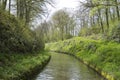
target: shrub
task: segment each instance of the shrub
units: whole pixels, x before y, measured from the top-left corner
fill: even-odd
[[[114,27],[111,33],[110,38],[112,40],[120,43],[120,23],[118,26]]]
[[[0,52],[20,52],[22,53],[27,52],[31,52],[37,50],[44,49],[44,44],[43,40],[42,40],[34,34],[35,32],[31,30],[28,26],[26,26],[24,21],[20,21],[19,19],[15,18],[15,16],[11,15],[8,13],[4,11],[1,11],[0,9]]]

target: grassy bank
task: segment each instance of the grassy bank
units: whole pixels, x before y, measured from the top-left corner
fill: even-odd
[[[120,50],[119,52],[120,48],[120,44],[113,42],[107,42],[99,40],[86,39],[84,38],[77,37],[72,39],[59,42],[46,44],[46,49],[49,49],[55,51],[66,52],[71,54],[79,58],[80,59],[86,64],[93,68],[109,80],[120,80]]]
[[[3,53],[5,54],[0,53],[0,80],[30,80],[33,76],[33,75],[38,73],[45,65],[47,63],[50,56],[48,53],[48,52],[43,51],[41,52],[33,53],[29,54],[31,53],[27,54],[28,53],[24,54],[15,54],[17,53],[13,54],[15,53],[9,54],[7,54]]]

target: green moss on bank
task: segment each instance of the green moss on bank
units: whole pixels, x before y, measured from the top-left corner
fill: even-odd
[[[47,60],[49,59],[50,55],[49,56],[48,52],[43,51],[41,52],[33,53],[29,54],[31,53],[27,54],[28,53],[24,54],[18,54],[14,53],[10,54],[7,54],[3,53],[5,54],[0,53],[0,80],[18,80],[23,79],[21,80],[26,80],[26,77],[31,78],[31,77],[34,73],[35,75],[37,71],[38,72],[39,69],[42,69]]]
[[[76,56],[77,57],[84,61],[84,63],[85,63],[91,67],[95,69],[99,72],[105,77],[109,80],[120,80],[120,44],[112,42],[107,42],[99,40],[97,40],[87,39],[78,37],[76,38],[75,38],[61,42],[52,43],[46,44],[46,49],[49,49],[55,51],[66,52]]]

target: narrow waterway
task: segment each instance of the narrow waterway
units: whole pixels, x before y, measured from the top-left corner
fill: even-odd
[[[96,73],[96,72],[89,68],[85,65],[76,59],[68,55],[64,54],[57,53],[54,53],[53,52],[52,57],[50,62],[43,71],[39,74],[35,80],[104,80],[101,76]]]

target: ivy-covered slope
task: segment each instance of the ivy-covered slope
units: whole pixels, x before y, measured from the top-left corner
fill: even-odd
[[[50,50],[62,52],[66,52],[75,56],[80,59],[85,63],[91,67],[93,68],[100,73],[109,80],[120,80],[120,44],[113,42],[108,42],[97,40],[88,39],[77,37],[75,38],[59,42],[46,44],[46,49],[50,49]]]
[[[5,11],[0,10],[0,53],[9,52],[20,52],[18,53],[30,52],[38,50],[44,49],[44,44],[42,40],[40,39],[42,38],[37,37],[34,31],[31,30],[30,27],[26,26],[25,22],[22,20],[17,19],[14,15],[12,15]]]

